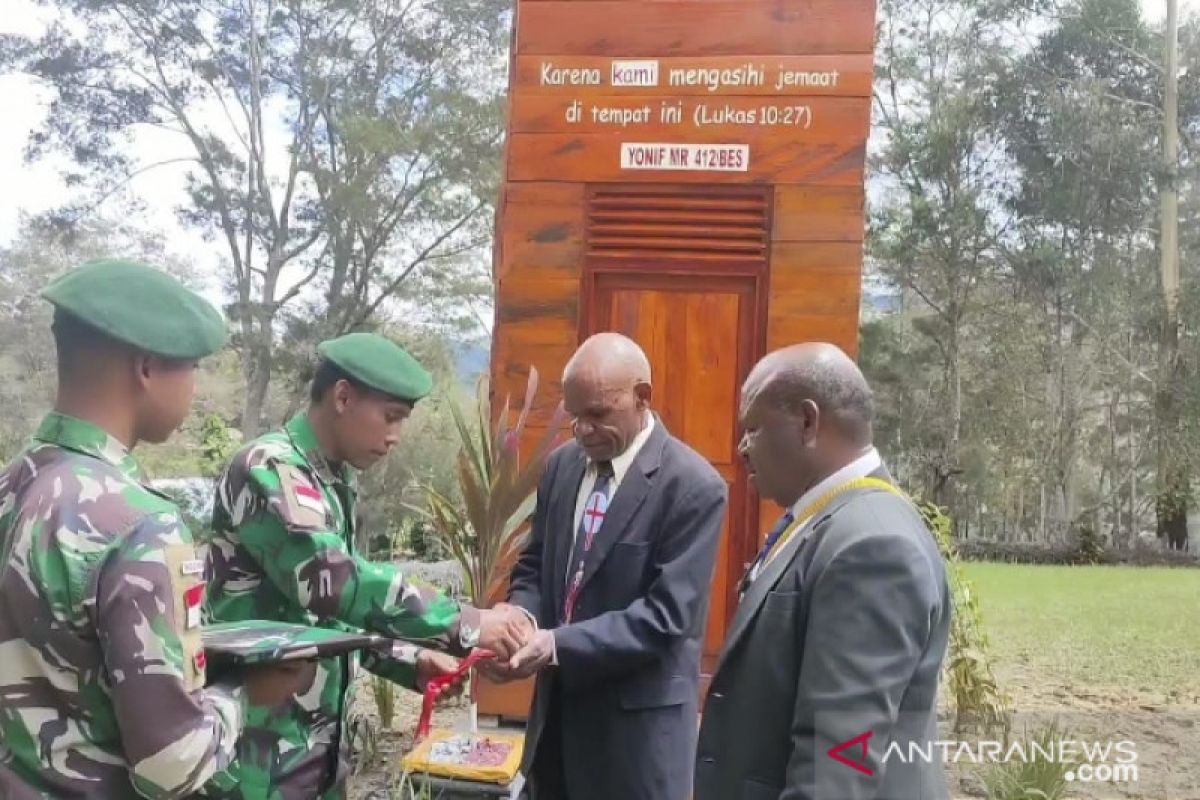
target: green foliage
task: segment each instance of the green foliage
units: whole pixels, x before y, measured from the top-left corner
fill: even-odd
[[[346,730],[348,744],[354,756],[351,760],[356,773],[362,768],[376,761],[380,748],[380,732],[378,724],[367,714],[357,709],[352,699],[356,688],[347,701],[348,707]],[[361,687],[360,683],[356,687]]]
[[[267,421],[268,389],[277,365],[311,349],[316,340],[374,324],[393,313],[437,323],[491,297],[484,246],[491,233],[491,209],[499,173],[509,3],[495,0],[395,3],[388,0],[311,0],[281,4],[188,0],[34,0],[52,11],[55,22],[40,37],[0,36],[0,71],[30,74],[55,94],[46,124],[30,137],[31,158],[59,158],[72,189],[70,205],[48,216],[64,229],[79,224],[135,176],[165,165],[139,161],[138,132],[150,128],[174,133],[175,156],[164,164],[188,163],[187,183],[179,198],[179,219],[223,248],[229,315],[246,382],[240,427],[252,435]]]
[[[1155,372],[1164,315],[1157,276],[1162,102],[1161,39],[1136,0],[1071,0],[1064,4],[960,0],[881,0],[878,43],[868,246],[870,268],[904,290],[902,313],[864,325],[860,351],[865,369],[881,400],[877,439],[901,480],[951,511],[959,536],[1067,547],[1076,526],[1086,519],[1099,538],[1127,548],[1157,518],[1180,520],[1192,499],[1186,478],[1200,461],[1196,388],[1187,367],[1200,357],[1200,339],[1183,335],[1172,386]],[[1200,22],[1193,17],[1181,31],[1180,119],[1184,142],[1178,178],[1181,200],[1182,264],[1193,263],[1199,248],[1200,158]],[[1200,325],[1199,281],[1185,268],[1180,314],[1185,332]],[[1164,394],[1179,413],[1162,425]]]
[[[434,561],[440,559],[444,554],[436,533],[428,521],[421,519],[412,519],[406,526],[406,546],[415,558],[422,561]]]
[[[395,710],[395,697],[396,687],[394,683],[378,675],[372,675],[370,679],[372,695],[381,726],[384,731],[391,731]]]
[[[209,414],[201,423],[199,437],[200,454],[199,459],[202,474],[214,478],[222,471],[238,448],[241,437],[216,414]]]
[[[452,409],[462,445],[457,460],[458,485],[463,501],[461,507],[432,485],[426,485],[427,514],[441,543],[460,564],[466,577],[469,598],[475,606],[486,607],[495,601],[509,569],[525,542],[536,499],[536,485],[564,422],[564,413],[560,402],[540,442],[523,463],[519,450],[538,385],[538,372],[531,366],[524,402],[515,425],[510,422],[510,400],[507,396],[494,422],[490,423],[491,409],[484,379],[479,382],[476,414],[469,423],[455,405]]]
[[[428,784],[416,785],[410,774],[403,772],[390,795],[390,800],[436,800],[432,789]]]
[[[1073,545],[1073,554],[1074,562],[1078,564],[1097,564],[1102,562],[1104,554],[1104,543],[1097,533],[1093,525],[1085,521],[1080,521],[1074,526],[1072,535]]]
[[[1066,759],[1047,759],[1046,754],[1057,755],[1058,743],[1071,738],[1069,732],[1059,729],[1057,723],[1052,723],[1039,729],[1032,737],[1026,732],[1023,749],[1030,758],[1009,760],[991,767],[983,775],[988,800],[1059,800],[1064,797],[1069,783],[1065,775],[1076,768],[1081,761]]]
[[[994,677],[989,654],[989,645],[974,585],[963,573],[951,535],[952,524],[942,508],[928,502],[919,502],[918,507],[936,538],[947,569],[953,607],[947,660],[945,668],[949,692],[956,713],[954,729],[957,733],[972,728],[988,731],[997,729],[1008,730],[1010,717],[1010,702]]]

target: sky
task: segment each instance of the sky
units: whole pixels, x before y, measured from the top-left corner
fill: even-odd
[[[68,194],[52,163],[25,164],[23,152],[30,132],[41,125],[52,93],[25,76],[0,74],[0,97],[5,98],[5,112],[0,127],[0,195],[0,247],[10,244],[17,232],[21,213],[43,211],[64,201]],[[221,256],[218,245],[204,242],[193,232],[183,229],[176,221],[173,210],[181,200],[185,171],[183,164],[155,169],[136,179],[129,189],[147,204],[147,216],[140,221],[146,227],[167,232],[173,249],[191,258],[202,271],[217,271]],[[35,34],[44,27],[48,14],[29,0],[4,0],[5,12],[0,18],[0,33]],[[187,154],[171,134],[159,131],[146,131],[138,134],[136,148],[144,163],[162,161]],[[1149,19],[1159,20],[1165,15],[1165,0],[1141,0]],[[1181,11],[1200,9],[1200,0],[1181,0]],[[219,115],[215,112],[211,116],[215,121]]]

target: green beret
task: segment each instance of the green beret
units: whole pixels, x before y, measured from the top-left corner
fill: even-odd
[[[320,343],[318,353],[325,359],[335,364],[351,376],[371,388],[396,398],[414,403],[428,394],[433,387],[432,377],[410,354],[389,339],[370,333],[353,333]]]
[[[120,259],[103,259],[88,262],[56,279],[40,294],[58,309],[111,337],[148,353],[170,359],[198,359],[220,350],[226,342],[227,331],[223,317],[214,307],[166,272],[141,263]]]

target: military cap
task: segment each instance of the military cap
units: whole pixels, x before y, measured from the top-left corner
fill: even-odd
[[[225,344],[227,333],[224,319],[214,307],[166,272],[139,262],[121,259],[103,259],[90,261],[56,279],[40,294],[57,308],[114,339],[160,357],[175,359],[197,359],[214,353]]]
[[[318,347],[319,354],[365,385],[382,393],[413,403],[426,396],[432,388],[432,377],[409,353],[387,338],[372,333],[352,333],[321,343]]]

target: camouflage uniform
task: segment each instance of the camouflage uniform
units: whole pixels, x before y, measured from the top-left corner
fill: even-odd
[[[263,435],[240,450],[219,481],[214,512],[214,538],[208,551],[212,577],[207,603],[213,623],[258,619],[350,630],[364,630],[390,637],[436,642],[440,648],[461,652],[459,635],[478,631],[478,612],[406,577],[392,565],[371,563],[354,554],[355,484],[353,472],[346,464],[336,468],[323,457],[305,414],[297,415],[281,430]],[[240,753],[238,797],[277,800],[343,796],[348,763],[344,730],[344,697],[358,665],[356,656],[321,658],[312,691],[294,698],[286,710],[249,707]],[[364,651],[360,666],[407,687],[414,685],[416,648],[398,644],[393,658]]]
[[[229,768],[243,717],[241,690],[219,684],[205,691],[205,666],[199,636],[204,564],[174,504],[140,483],[137,465],[125,446],[92,424],[54,412],[43,421],[32,442],[0,476],[0,797],[10,800],[37,798],[179,798],[206,788],[221,792],[233,785]]]

